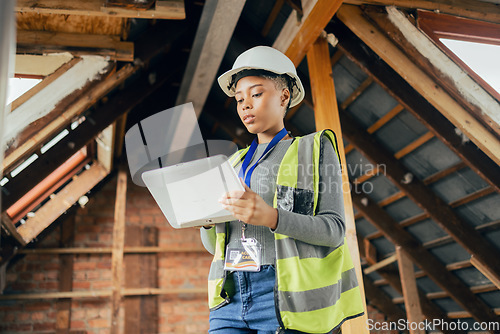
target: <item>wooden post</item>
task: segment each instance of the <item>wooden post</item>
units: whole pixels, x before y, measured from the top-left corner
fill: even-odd
[[[354,216],[350,191],[349,181],[346,166],[346,162],[338,109],[328,46],[328,43],[325,38],[319,37],[309,50],[307,56],[315,114],[316,130],[320,130],[328,128],[332,129],[337,135],[338,147],[341,160],[342,172],[342,185],[344,201],[347,243],[354,263],[363,301],[365,302],[364,290],[360,259],[356,235]],[[365,315],[346,322],[342,326],[342,332],[345,334],[351,334],[369,333],[367,326],[367,322],[366,305],[364,305],[365,311]]]
[[[123,253],[124,245],[125,223],[126,202],[127,180],[127,172],[124,166],[120,166],[117,179],[117,187],[114,218],[112,257],[112,272],[113,288],[111,300],[112,306],[110,333],[114,334],[119,333],[120,328],[119,323],[119,314],[122,297],[121,291],[123,279],[123,275],[122,271],[123,267]]]
[[[416,328],[411,326],[423,322],[424,318],[421,307],[418,290],[416,283],[413,263],[409,258],[404,250],[400,246],[396,246],[396,253],[398,261],[398,265],[400,274],[405,307],[407,316],[407,319],[411,325],[409,327],[410,334],[425,334],[425,330],[420,329],[417,325]]]
[[[124,301],[125,318],[124,323],[124,333],[158,333],[158,295],[128,296]],[[151,253],[147,254],[126,254],[124,258],[125,270],[125,289],[154,288],[158,288],[158,254]],[[158,246],[158,229],[154,227],[127,226],[126,230],[125,239],[127,246],[139,246],[151,247]]]
[[[59,254],[60,261],[59,278],[59,291],[63,292],[68,291],[72,291],[74,254]],[[61,334],[68,333],[70,329],[71,311],[71,297],[57,300],[56,334]],[[66,247],[71,246],[74,238],[75,216],[71,215],[61,226],[61,233],[60,247]]]

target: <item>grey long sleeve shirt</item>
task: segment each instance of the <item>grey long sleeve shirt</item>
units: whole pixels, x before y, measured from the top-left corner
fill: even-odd
[[[342,191],[341,173],[338,159],[332,145],[328,139],[322,138],[322,151],[320,157],[320,184],[316,215],[309,216],[287,211],[282,209],[278,209],[278,224],[276,230],[261,226],[248,225],[244,236],[255,238],[261,243],[263,252],[263,264],[274,264],[276,256],[275,252],[274,233],[282,234],[301,241],[315,245],[335,247],[341,244],[345,235],[344,211]],[[276,179],[279,166],[292,140],[281,140],[276,146],[263,157],[253,172],[250,182],[250,188],[260,196],[268,205],[272,206],[276,187]],[[203,244],[208,251],[213,254],[215,249],[215,229],[205,229],[201,228],[201,237]],[[229,242],[241,239],[241,222],[233,221],[228,225]],[[249,166],[254,164],[266,148],[267,143],[259,144]]]

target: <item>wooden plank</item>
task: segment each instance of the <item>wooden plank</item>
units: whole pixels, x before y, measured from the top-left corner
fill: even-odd
[[[473,294],[463,282],[447,270],[443,264],[433,255],[428,251],[408,232],[386,212],[381,208],[366,195],[358,192],[352,192],[352,197],[353,203],[358,211],[362,212],[366,219],[381,231],[387,239],[395,244],[399,245],[406,251],[412,262],[424,270],[427,274],[442,290],[447,291],[452,299],[456,302],[464,309],[469,311],[476,320],[481,321],[496,321],[496,315],[483,301]]]
[[[197,117],[201,114],[207,98],[229,43],[246,1],[247,0],[207,0],[204,6],[200,21],[189,57],[188,62],[176,102],[177,105],[183,104],[189,102],[193,103]],[[187,132],[192,129],[186,129]]]
[[[365,268],[363,271],[364,274],[367,275],[373,272],[377,271],[382,268],[387,266],[388,265],[397,261],[397,259],[396,254],[394,254],[374,264],[369,267]]]
[[[388,295],[376,286],[373,283],[367,276],[363,276],[363,283],[365,288],[365,292],[369,302],[384,314],[385,314],[388,320],[396,322],[401,319],[405,319],[405,315],[402,309],[398,307]]]
[[[285,0],[276,0],[270,13],[262,29],[261,34],[264,37],[266,37],[275,21],[284,4]]]
[[[124,300],[125,318],[124,329],[125,333],[158,333],[158,296],[132,296]],[[129,254],[124,257],[125,271],[125,289],[131,289],[149,287],[158,288],[158,259],[156,253],[144,253],[140,254]],[[158,247],[158,231],[156,227],[127,226],[125,236],[125,243],[127,246],[144,247]]]
[[[79,298],[108,298],[112,296],[114,290],[95,290],[91,291],[78,291],[58,292],[38,293],[18,294],[0,295],[0,301],[17,300],[30,300],[51,299],[70,298],[74,299]],[[131,296],[152,295],[159,295],[198,294],[206,295],[207,291],[206,287],[202,288],[164,288],[166,289],[150,288],[122,289],[120,294],[125,297]]]
[[[113,89],[122,83],[135,72],[140,68],[129,64],[118,71],[98,82],[83,94],[81,94],[69,105],[63,110],[58,113],[59,117],[55,117],[50,123],[41,128],[37,128],[37,131],[29,136],[23,134],[27,131],[33,132],[32,127],[25,130],[17,137],[25,139],[19,143],[14,150],[8,150],[3,165],[4,170],[8,170],[22,159],[33,152],[34,148],[38,148],[46,142],[73,119],[87,109]]]
[[[74,55],[100,55],[118,61],[132,62],[134,59],[134,42],[121,41],[119,36],[94,35],[86,34],[78,34],[44,31],[31,31],[17,30],[17,53],[42,54],[64,52],[69,52]]]
[[[116,129],[115,122],[102,131],[96,138],[97,146],[97,159],[102,166],[109,172],[112,170],[115,150],[114,146],[116,134]]]
[[[311,83],[311,89],[314,105],[316,130],[331,129],[336,133],[338,149],[341,161],[342,171],[342,185],[345,213],[346,237],[349,248],[356,272],[363,300],[364,302],[364,291],[362,283],[362,275],[353,211],[348,180],[346,159],[344,151],[344,147],[335,90],[330,62],[329,47],[326,38],[318,38],[314,43],[307,55],[307,59]],[[342,332],[347,333],[369,333],[366,326],[367,316],[366,311],[362,317],[355,318],[351,321],[347,321],[342,327]]]
[[[318,0],[307,16],[305,8],[304,9],[304,18],[301,23],[299,31],[295,35],[289,46],[287,46],[285,54],[291,59],[296,66],[298,66],[307,53],[309,49],[318,38],[325,27],[335,14],[342,4],[342,0]],[[330,57],[328,60],[328,64],[330,64]],[[278,38],[275,42],[275,45],[278,41]]]
[[[127,172],[124,166],[120,165],[118,173],[114,215],[113,236],[112,256],[111,265],[113,287],[111,299],[111,316],[110,333],[119,333],[121,330],[121,326],[119,316],[121,306],[122,298],[121,292],[124,280],[123,275],[123,255],[125,232],[127,184]]]
[[[357,6],[345,5],[338,12],[337,17],[343,22],[388,64],[398,73],[451,122],[457,127],[487,155],[496,163],[500,165],[500,141],[472,115],[469,111],[465,109],[415,64],[395,45],[386,37],[362,15],[362,11]]]
[[[472,256],[471,257],[470,261],[473,266],[477,269],[485,276],[499,289],[500,289],[500,280],[497,275],[496,275],[490,271],[490,269],[482,264],[481,261],[477,261],[476,257]]]
[[[340,108],[344,110],[345,110],[364,92],[373,82],[373,78],[369,77],[363,81],[360,86],[357,87],[351,95],[350,95],[341,103]]]
[[[11,112],[28,100],[58,78],[68,70],[81,61],[81,58],[74,58],[69,61],[61,66],[53,73],[46,77],[39,83],[31,89],[22,95],[12,102],[11,108]]]
[[[16,228],[14,224],[8,215],[4,212],[1,216],[1,225],[6,229],[7,233],[11,235],[21,246],[25,246],[27,243],[19,233]]]
[[[47,14],[32,12],[15,12],[17,23],[17,29],[21,30],[44,31],[48,31],[70,33],[93,34],[102,35],[112,35],[122,37],[122,40],[127,40],[126,37],[130,28],[127,18],[116,17],[112,16],[99,16],[77,15],[53,14]]]
[[[485,1],[455,0],[451,2],[447,0],[369,0],[344,0],[344,4],[361,5],[394,6],[402,8],[415,9],[422,9],[439,13],[444,13],[456,16],[496,23],[500,23],[500,11],[498,7],[495,3],[489,3]]]
[[[396,291],[401,294],[403,294],[401,282],[397,269],[394,263],[391,263],[377,270],[377,274],[383,277],[383,284],[388,284]],[[441,319],[445,322],[450,322],[445,313],[434,303],[428,299],[426,295],[422,290],[418,289],[420,301],[422,305],[422,310],[427,319]],[[360,245],[360,254],[367,253],[363,251],[361,244],[370,244],[368,240],[363,238],[358,235],[358,245]],[[446,334],[457,334],[457,332],[444,327],[441,327],[442,332]],[[376,261],[366,258],[367,262],[372,265],[376,265]],[[373,282],[373,285],[380,286],[380,280]]]
[[[396,246],[396,253],[401,281],[407,319],[409,322],[416,323],[421,323],[424,319],[420,303],[417,286],[414,273],[413,264],[404,251],[400,246]],[[410,327],[410,334],[425,334],[425,330],[418,328],[414,329]]]
[[[74,204],[78,201],[79,197],[83,195],[89,191],[107,175],[107,171],[95,161],[89,169],[74,177],[72,182],[67,185],[60,191],[52,196],[49,201],[36,211],[34,216],[27,219],[25,223],[16,229],[27,244],[32,240]]]
[[[395,184],[405,195],[416,203],[421,208],[442,228],[453,237],[455,241],[476,257],[493,272],[500,277],[500,262],[491,261],[491,258],[496,256],[500,257],[499,251],[489,242],[478,233],[474,229],[470,224],[466,222],[455,213],[450,205],[449,206],[421,181],[414,177],[412,181],[408,183],[401,182],[410,171],[400,162],[396,159],[371,136],[362,129],[351,116],[343,111],[342,116],[343,135],[365,156],[375,165],[381,163],[385,164],[385,176]]]
[[[134,0],[106,0],[104,5],[107,7],[117,7],[136,10],[146,10],[150,8],[154,5],[155,1],[156,0],[144,0],[140,1]]]
[[[461,198],[450,203],[450,206],[453,208],[469,203],[477,199],[484,197],[493,193],[495,193],[494,189],[491,187],[486,187],[484,188],[476,191]]]
[[[62,254],[59,257],[60,262],[58,283],[60,292],[72,291],[73,279],[73,270],[74,254]],[[71,321],[71,299],[67,298],[68,299],[58,299],[56,306],[57,311],[56,316],[56,334],[64,334],[69,332]],[[61,225],[60,247],[66,247],[71,245],[74,239],[75,223],[75,215],[70,215]]]
[[[176,69],[180,68],[183,60],[181,50],[173,47],[174,42],[185,32],[184,26],[179,26],[168,35],[161,24],[158,24],[138,42],[138,51],[146,53],[138,56],[144,64],[137,64],[132,73],[149,64],[151,57],[159,54],[171,47],[171,52],[161,58],[158,66],[149,66],[147,71],[143,73],[129,86],[116,94],[106,103],[91,109],[86,116],[87,121],[83,122],[63,139],[24,170],[17,177],[12,179],[4,187],[10,192],[10,196],[3,196],[2,201],[4,206],[8,207],[32,188],[33,184],[39,182],[96,136],[109,125],[138,105],[142,100],[156,91],[169,79],[176,74]],[[92,100],[97,97],[92,94],[88,96],[83,96],[79,102],[92,104]],[[156,81],[152,86],[149,80],[149,73],[156,73]],[[120,74],[126,74],[118,71],[116,79],[122,81]],[[123,68],[132,66],[128,64]],[[28,149],[32,146],[27,144]],[[30,175],[25,177],[21,175]]]
[[[404,107],[399,104],[396,106],[374,123],[367,129],[367,132],[371,134],[375,132],[390,121],[402,111],[404,110]]]
[[[405,156],[412,152],[434,137],[433,133],[431,132],[427,132],[397,152],[394,156],[396,159],[400,159]]]
[[[497,136],[500,135],[500,107],[495,100],[500,101],[500,94],[493,89],[458,57],[443,44],[439,38],[449,38],[451,35],[428,33],[428,25],[420,19],[422,15],[418,15],[418,21],[419,29],[416,29],[413,23],[409,23],[409,18],[394,8],[371,8],[365,8],[364,13],[377,24],[389,39],[401,49],[405,51],[405,55],[444,89],[447,93],[467,110],[471,111],[477,119],[483,122],[491,131],[495,131]],[[453,39],[468,40],[474,39],[473,42],[486,43],[500,45],[500,38],[498,33],[500,25],[475,21],[456,17],[452,17],[462,29],[471,33],[469,38],[462,38],[458,33],[452,32]],[[480,30],[486,35],[482,38],[473,38],[478,23],[485,25],[491,25],[489,36],[483,25]],[[440,15],[431,18],[435,21],[446,23],[448,15]]]
[[[45,248],[25,249],[21,249],[17,252],[20,254],[112,254],[112,248],[83,248],[77,247],[75,248]],[[143,246],[137,247],[132,247],[126,246],[124,249],[124,254],[143,254],[166,253],[206,253],[206,249],[204,248],[169,247],[162,246],[162,247]]]
[[[158,1],[154,10],[139,10],[116,8],[108,8],[103,6],[101,0],[72,1],[70,2],[62,0],[18,0],[15,9],[16,12],[30,12],[48,14],[55,14],[93,16],[105,16],[131,18],[160,19],[180,20],[185,19],[184,1],[180,0],[166,0]]]
[[[500,192],[500,167],[490,159],[473,144],[469,142],[462,142],[461,138],[456,135],[456,127],[451,124],[445,117],[424,98],[419,94],[402,78],[389,66],[380,60],[378,56],[366,46],[363,42],[341,23],[336,22],[329,25],[328,30],[332,32],[336,35],[342,37],[339,41],[339,47],[359,66],[370,75],[388,92],[419,120],[431,130],[434,134],[439,139],[456,154],[474,171],[499,192]]]

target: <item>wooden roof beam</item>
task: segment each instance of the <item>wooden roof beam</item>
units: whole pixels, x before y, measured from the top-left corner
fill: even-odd
[[[373,283],[367,276],[363,276],[363,282],[366,296],[369,302],[383,313],[385,314],[388,320],[396,322],[400,319],[404,319],[406,318],[403,310],[396,305],[389,296],[375,285]]]
[[[317,39],[326,26],[335,14],[342,4],[342,0],[307,0],[303,2],[303,16],[299,25],[297,25],[297,17],[293,11],[273,44],[273,47],[285,53],[293,62],[297,66],[299,65],[309,49]]]
[[[246,1],[247,0],[207,0],[204,6],[185,72],[182,81],[176,103],[177,105],[192,102],[198,118],[201,113],[229,43]]]
[[[29,217],[24,224],[19,226],[17,230],[25,242],[28,243],[35,238],[46,228],[74,204],[80,197],[88,192],[109,173],[98,163],[94,162],[92,166],[77,176],[74,176],[72,181],[59,192],[51,197],[50,201],[45,204],[39,209],[35,213],[34,217]]]
[[[443,264],[433,255],[422,246],[410,233],[406,231],[386,212],[381,208],[365,194],[358,192],[352,192],[353,203],[358,211],[362,212],[366,219],[383,232],[385,237],[393,243],[401,246],[406,252],[412,261],[426,272],[432,280],[464,309],[470,312],[477,321],[497,321],[497,318],[493,311],[480,299],[472,293],[468,287],[459,279],[447,270]]]
[[[15,8],[15,12],[30,12],[46,14],[54,14],[94,16],[103,16],[133,18],[183,20],[185,17],[184,0],[157,0],[155,8],[147,10],[141,10],[111,7],[106,7],[101,0],[72,1],[60,0],[17,0]]]
[[[376,140],[372,137],[355,122],[349,114],[342,112],[342,118],[343,134],[356,148],[360,152],[375,164],[381,163],[385,164],[385,176],[395,184],[406,196],[412,200],[430,216],[436,223],[453,237],[453,239],[473,255],[486,267],[498,277],[500,277],[500,263],[490,259],[500,257],[500,252],[490,243],[478,233],[475,231],[474,227],[464,221],[453,211],[451,206],[446,203],[441,199],[420,180],[415,177],[408,183],[401,181],[406,179],[406,175],[412,175],[410,171],[389,152],[376,142]]]
[[[17,30],[17,54],[42,54],[68,52],[74,55],[98,55],[106,57],[113,60],[130,62],[134,60],[134,43],[121,41],[119,36],[94,35],[84,34],[75,34],[58,32],[42,31],[33,31]]]
[[[500,167],[470,142],[463,142],[461,137],[456,134],[456,128],[431,104],[423,97],[407,82],[389,66],[385,63],[356,36],[342,23],[335,21],[328,26],[327,30],[340,37],[338,46],[342,49],[347,56],[371,76],[402,105],[433,132],[435,136],[456,154],[474,171],[500,193]]]
[[[364,17],[362,11],[357,6],[347,5],[343,5],[336,16],[341,20],[373,50],[411,85],[438,110],[495,162],[500,165],[500,142],[497,137],[478,121],[469,111],[465,109],[451,96],[428,75],[424,72],[415,64],[375,26]]]
[[[424,292],[417,287],[422,310],[427,319],[441,319],[445,322],[449,322],[447,315],[435,304],[428,298]],[[396,265],[392,262],[377,269],[377,274],[381,276],[394,290],[401,294],[403,294],[401,282]],[[373,266],[377,265],[375,262],[365,255],[365,247],[370,244],[369,240],[362,238],[358,233],[358,244],[360,248],[360,255],[367,260],[367,262]],[[440,328],[446,334],[455,334],[457,333],[446,328]],[[372,285],[378,286],[377,282],[371,282]],[[395,303],[395,299],[393,299],[393,303]],[[367,290],[367,297],[369,293]],[[392,260],[392,257],[388,258]]]
[[[344,3],[355,5],[364,5],[391,6],[412,9],[421,9],[454,15],[457,16],[496,23],[500,23],[500,9],[498,4],[493,3],[489,3],[485,1],[455,0],[451,2],[448,0],[344,0]]]

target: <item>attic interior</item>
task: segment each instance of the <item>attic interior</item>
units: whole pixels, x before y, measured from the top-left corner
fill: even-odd
[[[11,102],[3,116],[1,131],[3,140],[0,261],[0,333],[201,333],[207,331],[206,280],[212,257],[202,247],[197,229],[173,230],[148,192],[130,181],[124,145],[125,132],[144,118],[182,103],[193,102],[204,140],[227,139],[244,148],[254,139],[243,127],[235,111],[237,104],[220,90],[215,78],[230,68],[238,55],[256,45],[270,45],[290,56],[307,91],[303,102],[286,113],[285,126],[296,137],[331,127],[337,134],[344,173],[351,190],[344,195],[349,244],[368,305],[365,317],[344,323],[342,333],[426,333],[407,329],[368,328],[369,320],[385,323],[407,320],[415,322],[441,320],[431,333],[500,333],[500,94],[442,43],[445,38],[500,46],[500,1],[308,0],[243,1],[237,0],[93,0],[69,3],[59,0],[18,0],[12,2],[16,34],[15,78],[40,79],[38,84]],[[6,19],[2,22],[2,39],[9,35]],[[5,89],[8,78],[1,76],[0,88]],[[2,68],[9,55],[2,50]]]

